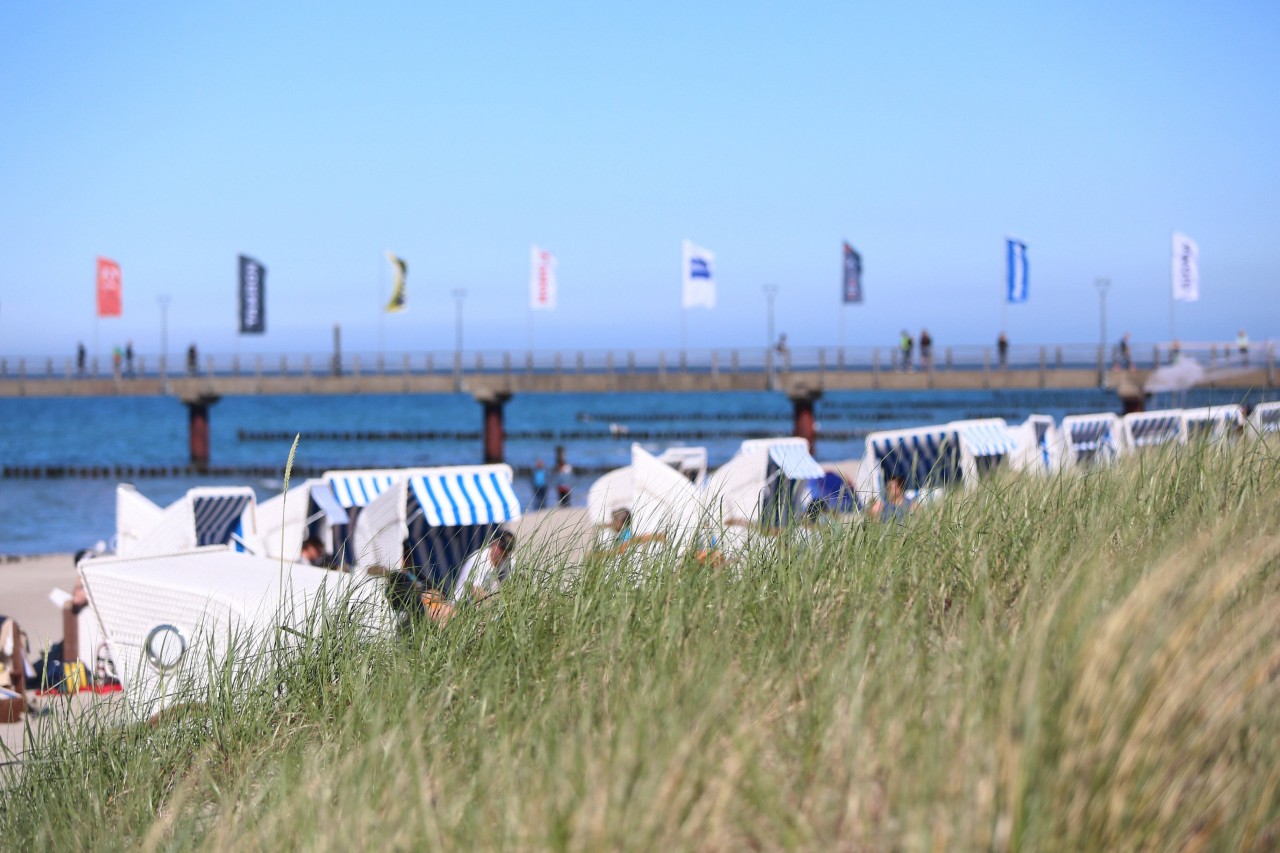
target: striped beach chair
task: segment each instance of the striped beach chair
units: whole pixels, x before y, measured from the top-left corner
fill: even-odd
[[[354,540],[357,547],[352,561],[358,569],[376,565],[396,569],[406,560],[422,578],[443,589],[449,585],[462,562],[494,535],[501,525],[520,517],[522,509],[512,486],[514,474],[507,464],[406,469],[404,476],[389,485],[360,511],[355,521]]]
[[[1233,404],[1184,409],[1182,411],[1184,433],[1187,440],[1202,438],[1213,441],[1234,438],[1243,434],[1245,430],[1246,422],[1242,408]]]
[[[1121,418],[1112,412],[1065,416],[1061,426],[1064,466],[1085,467],[1102,464],[1109,464],[1127,451],[1125,432]]]
[[[1185,443],[1187,435],[1182,409],[1171,409],[1149,412],[1135,412],[1127,414],[1122,418],[1128,444],[1134,448],[1152,447],[1175,443]]]
[[[1280,402],[1268,402],[1257,404],[1251,413],[1249,421],[1253,434],[1258,436],[1270,434],[1280,433]]]

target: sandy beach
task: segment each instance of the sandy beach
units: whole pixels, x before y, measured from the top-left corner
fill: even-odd
[[[72,554],[55,554],[42,556],[5,558],[0,564],[0,611],[16,620],[29,637],[32,656],[38,658],[49,645],[62,638],[62,613],[48,598],[49,591],[57,586],[69,592],[75,584],[76,573]],[[24,746],[25,724],[0,724],[0,737],[6,749],[19,754]],[[30,717],[34,732],[45,722],[41,717]]]

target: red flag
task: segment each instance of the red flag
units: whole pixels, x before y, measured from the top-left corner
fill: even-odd
[[[120,267],[115,261],[102,257],[97,257],[97,316],[102,317],[117,317],[122,315],[122,279]]]

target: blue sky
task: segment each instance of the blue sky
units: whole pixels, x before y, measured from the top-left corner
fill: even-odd
[[[845,309],[846,343],[892,345],[898,329],[928,327],[937,343],[991,343],[1000,329],[1005,235],[1029,243],[1031,301],[1007,310],[1013,342],[1095,342],[1099,331],[1095,277],[1110,277],[1110,337],[1127,328],[1141,341],[1168,338],[1169,232],[1183,230],[1201,244],[1202,302],[1177,308],[1178,335],[1187,340],[1229,339],[1244,324],[1255,339],[1280,335],[1280,156],[1280,4],[1156,3],[434,4],[84,3],[0,4],[0,355],[63,354],[92,339],[94,257],[109,255],[123,266],[125,316],[98,323],[100,348],[131,339],[141,353],[159,347],[159,294],[169,294],[172,349],[196,340],[205,352],[325,351],[339,322],[347,350],[375,351],[390,248],[409,262],[409,312],[384,318],[387,350],[452,348],[454,288],[465,288],[468,347],[526,346],[528,250],[533,241],[559,255],[561,310],[536,317],[535,346],[648,348],[679,342],[679,241],[687,237],[718,253],[719,308],[688,313],[690,345],[752,346],[765,340],[764,283],[778,284],[778,326],[796,346],[838,343],[840,243],[847,238],[864,254],[866,304]],[[267,264],[267,335],[236,339],[236,256],[244,251]]]

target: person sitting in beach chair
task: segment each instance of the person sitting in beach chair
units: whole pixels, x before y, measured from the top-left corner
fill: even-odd
[[[489,544],[469,556],[462,565],[450,596],[451,602],[458,603],[467,601],[478,602],[496,594],[500,585],[507,577],[511,567],[511,558],[515,548],[516,536],[509,531],[501,530]]]
[[[619,554],[623,553],[634,544],[653,541],[664,541],[665,537],[663,533],[645,534],[636,535],[632,528],[632,515],[629,509],[623,508],[617,508],[611,514],[608,524],[598,525],[599,529],[613,530],[614,534],[612,545],[605,551]]]
[[[887,477],[884,497],[875,499],[869,510],[869,516],[879,521],[899,523],[904,522],[914,509],[914,502],[905,495],[905,481],[900,475],[891,474]]]
[[[28,708],[26,690],[28,672],[26,660],[26,637],[14,619],[0,615],[0,696],[3,700],[0,704],[0,722],[16,722],[20,719],[22,712]]]

